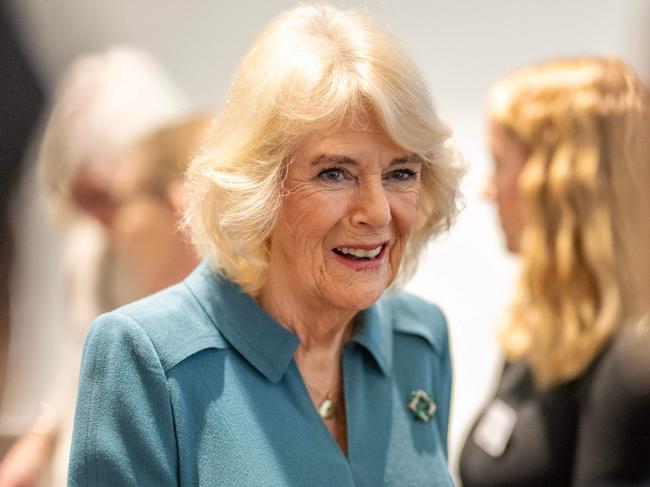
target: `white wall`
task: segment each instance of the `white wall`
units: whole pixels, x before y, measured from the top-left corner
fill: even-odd
[[[432,0],[397,1],[335,2],[339,6],[363,6],[383,22],[403,41],[427,76],[440,109],[455,128],[459,144],[472,168],[464,184],[467,206],[455,229],[445,238],[431,246],[430,252],[408,289],[442,305],[450,321],[455,368],[455,392],[451,433],[451,453],[453,465],[472,416],[491,388],[499,358],[494,337],[497,324],[505,309],[516,269],[513,260],[504,253],[494,210],[478,196],[490,164],[483,135],[483,97],[490,82],[518,66],[556,56],[598,53],[621,55],[639,69],[644,58],[650,61],[649,37],[643,31],[650,26],[650,3],[646,0],[481,0],[450,1]],[[51,86],[66,65],[76,54],[101,49],[113,43],[133,43],[151,50],[169,69],[198,106],[217,107],[223,102],[233,71],[255,35],[275,13],[295,3],[282,0],[240,0],[236,2],[209,0],[162,1],[158,0],[113,0],[106,2],[83,0],[13,0],[24,24],[26,41],[33,48],[43,79]]]

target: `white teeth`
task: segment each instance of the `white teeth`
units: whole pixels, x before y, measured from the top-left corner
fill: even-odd
[[[359,249],[355,248],[342,247],[335,249],[339,252],[343,254],[347,254],[352,255],[356,257],[363,258],[374,258],[378,256],[382,249],[381,245],[374,249],[368,250]]]

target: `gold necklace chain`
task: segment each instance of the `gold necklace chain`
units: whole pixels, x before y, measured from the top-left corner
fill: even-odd
[[[336,383],[336,374],[332,381],[327,393],[324,394],[324,399],[320,403],[317,409],[322,419],[327,420],[334,418],[337,409],[334,401],[332,395],[333,390]],[[317,393],[318,396],[322,396],[323,394],[305,381],[305,384],[310,391]]]
[[[336,419],[336,417],[339,412],[339,408],[334,399],[334,390],[337,383],[342,372],[342,368],[340,366],[332,378],[330,386],[319,405],[317,408],[319,414],[323,420],[331,420]],[[321,397],[322,393],[309,385],[305,379],[304,382],[308,390],[317,394],[317,397]],[[353,331],[352,327],[348,327],[347,334],[343,341],[347,341]],[[340,364],[340,357],[339,362]]]

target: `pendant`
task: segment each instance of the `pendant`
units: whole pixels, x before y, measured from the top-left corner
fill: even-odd
[[[319,413],[322,419],[331,419],[334,415],[335,410],[333,402],[329,394],[322,403],[319,409]]]

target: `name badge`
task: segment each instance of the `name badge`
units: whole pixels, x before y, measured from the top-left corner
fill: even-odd
[[[474,431],[472,438],[475,444],[477,445],[489,455],[495,458],[499,457],[504,453],[517,421],[517,414],[514,409],[500,399],[496,398],[488,408],[480,422]]]

